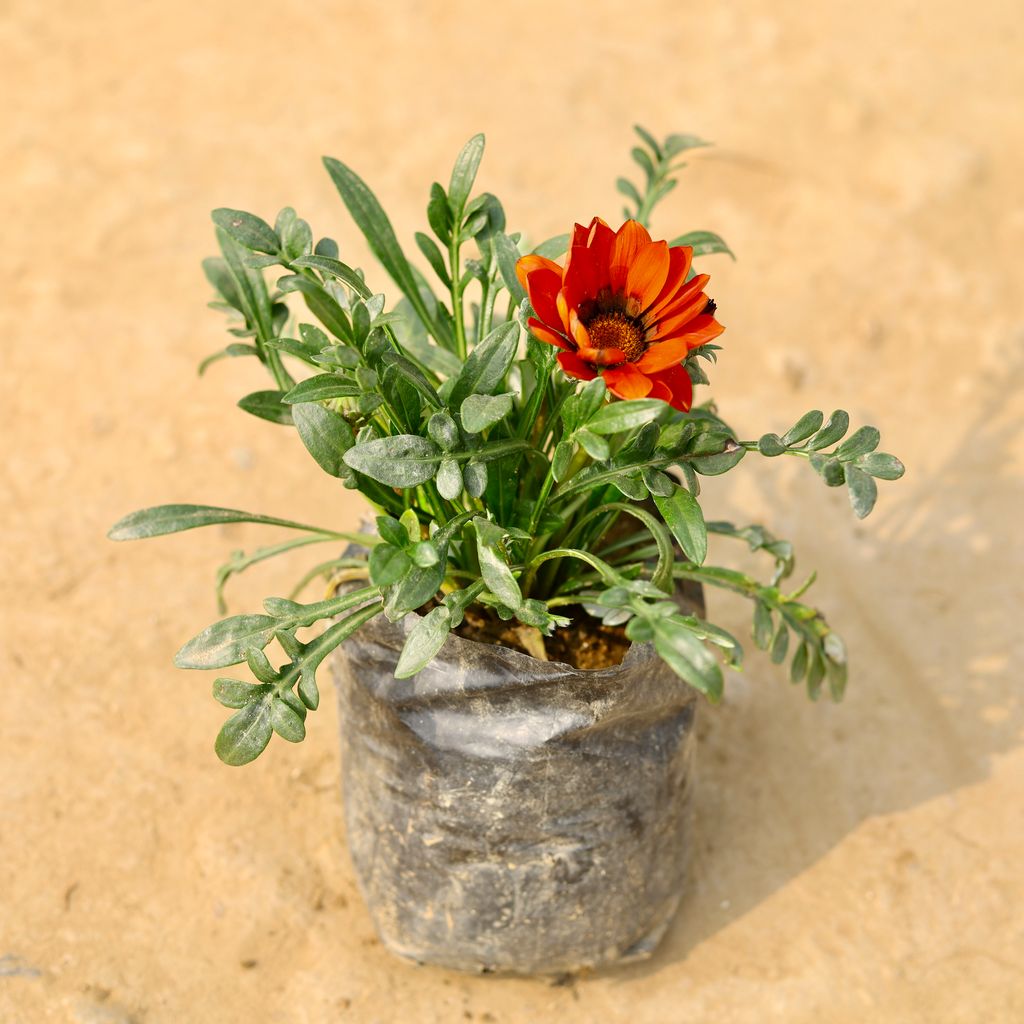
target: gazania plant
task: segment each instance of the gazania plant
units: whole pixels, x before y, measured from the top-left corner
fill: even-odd
[[[373,510],[373,526],[354,532],[206,505],[165,505],[129,514],[111,529],[113,540],[151,537],[213,524],[250,521],[289,531],[283,541],[232,557],[218,572],[217,600],[228,578],[264,560],[318,546],[330,553],[304,572],[291,596],[267,598],[262,612],[223,617],[184,645],[175,658],[182,669],[222,669],[246,663],[254,679],[216,678],[213,696],[233,711],[216,740],[217,755],[231,765],[252,761],[275,733],[290,742],[303,739],[307,714],[319,706],[317,671],[328,655],[374,617],[417,617],[393,672],[401,680],[424,670],[453,632],[468,630],[546,660],[557,638],[580,638],[557,649],[580,648],[588,635],[650,644],[682,680],[716,702],[723,691],[722,664],[740,667],[739,640],[675,600],[685,582],[732,591],[753,604],[753,640],[816,698],[824,685],[839,700],[847,680],[847,657],[841,638],[802,597],[810,582],[786,589],[794,564],[792,547],[763,528],[706,518],[700,502],[700,478],[732,470],[748,455],[797,457],[832,487],[846,486],[855,515],[865,517],[876,503],[876,479],[896,480],[904,471],[896,457],[878,452],[879,432],[868,425],[851,432],[847,413],[810,411],[787,429],[745,439],[721,417],[714,402],[693,397],[716,358],[727,310],[719,310],[694,262],[730,249],[711,231],[695,231],[663,240],[649,231],[651,212],[676,184],[680,154],[706,144],[693,136],[673,135],[661,142],[638,127],[641,184],[618,179],[629,206],[619,227],[596,217],[538,245],[509,230],[498,198],[472,192],[485,141],[474,136],[458,155],[448,186],[431,185],[426,213],[430,231],[414,235],[424,269],[410,262],[374,193],[347,165],[326,158],[330,178],[395,288],[341,260],[336,241],[320,238],[288,207],[271,224],[250,213],[222,208],[212,213],[221,254],[203,265],[234,340],[199,368],[226,357],[255,359],[267,369],[272,387],[240,398],[240,409],[295,434],[320,469],[364,496]],[[766,553],[772,565],[765,580],[707,562],[709,537]],[[310,602],[297,599],[316,580],[327,595]]]

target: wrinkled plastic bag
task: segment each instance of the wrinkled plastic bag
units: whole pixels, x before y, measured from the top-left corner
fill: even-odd
[[[345,809],[349,849],[363,894],[384,946],[403,957],[462,970],[552,974],[643,958],[652,954],[678,907],[692,844],[690,828],[697,694],[660,661],[649,644],[633,644],[621,665],[601,670],[579,670],[565,664],[540,661],[518,651],[450,636],[434,660],[413,679],[395,680],[393,672],[401,649],[418,616],[412,615],[395,624],[379,616],[350,638],[334,657],[340,712]]]

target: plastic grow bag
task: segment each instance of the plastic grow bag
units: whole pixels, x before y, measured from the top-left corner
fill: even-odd
[[[383,944],[398,955],[455,969],[536,974],[561,973],[649,956],[675,914],[684,885],[690,850],[690,803],[695,751],[694,719],[699,696],[660,661],[649,644],[633,645],[620,666],[590,671],[538,660],[517,651],[450,636],[434,661],[412,679],[396,680],[392,671],[416,615],[394,624],[381,617],[364,626],[334,657],[339,700],[348,845],[362,891]]]

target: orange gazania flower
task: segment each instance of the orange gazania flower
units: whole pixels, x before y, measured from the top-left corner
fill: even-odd
[[[709,276],[701,274],[686,282],[692,259],[692,247],[652,241],[649,232],[637,221],[627,220],[616,233],[598,217],[586,228],[576,223],[564,268],[551,260],[532,254],[519,259],[515,269],[536,314],[527,323],[536,338],[562,349],[557,358],[566,374],[587,381],[601,375],[610,391],[622,398],[658,397],[683,412],[691,407],[692,395],[691,379],[681,364],[689,351],[717,337],[724,329],[714,318],[715,305],[703,291]]]

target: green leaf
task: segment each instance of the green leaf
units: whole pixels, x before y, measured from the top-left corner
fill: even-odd
[[[477,535],[477,550],[481,575],[487,588],[501,603],[514,610],[522,604],[522,593],[500,546],[506,534],[502,528],[481,518],[477,518],[473,520]]]
[[[665,522],[688,559],[698,565],[703,564],[707,554],[707,528],[702,510],[696,499],[684,487],[677,487],[670,497],[654,495],[654,501]]]
[[[571,462],[576,450],[575,445],[570,441],[564,440],[559,442],[555,449],[552,460],[552,473],[555,481],[560,483],[566,478]]]
[[[656,619],[652,624],[655,648],[660,657],[685,681],[708,697],[713,703],[720,699],[723,687],[722,671],[716,659],[698,639],[674,617]]]
[[[455,460],[450,458],[443,458],[436,474],[436,485],[441,496],[450,501],[456,500],[463,491],[463,477],[461,468]]]
[[[488,476],[487,463],[473,459],[467,463],[463,469],[463,480],[467,493],[474,498],[482,497],[486,489]]]
[[[225,358],[233,358],[249,356],[259,356],[259,350],[253,345],[238,343],[231,343],[221,350],[212,354],[201,361],[198,367],[198,375],[202,376],[207,368],[213,363]]]
[[[459,433],[457,425],[448,412],[442,410],[432,415],[427,424],[428,433],[439,446],[446,451],[451,451],[459,445]]]
[[[697,473],[706,476],[713,476],[720,475],[730,470],[746,456],[747,449],[737,445],[735,448],[718,453],[689,459],[689,464]]]
[[[845,462],[873,451],[878,445],[880,441],[880,434],[876,427],[869,426],[863,426],[843,442],[834,453],[836,457]]]
[[[498,395],[471,394],[462,403],[460,413],[463,428],[470,433],[479,433],[501,420],[511,412],[514,397],[510,392]]]
[[[580,428],[572,436],[590,457],[598,461],[603,461],[608,459],[610,455],[610,445],[604,438],[586,428]]]
[[[332,158],[324,158],[324,163],[351,216],[366,238],[371,250],[405,295],[435,336],[441,332],[427,310],[419,291],[417,282],[386,215],[375,196],[362,179],[343,163]]]
[[[282,397],[282,401],[288,405],[302,404],[322,401],[336,398],[361,396],[364,392],[354,381],[342,379],[333,372],[314,376],[300,382]]]
[[[764,456],[769,457],[776,457],[785,453],[787,449],[785,442],[776,434],[772,433],[764,434],[757,442],[758,451]]]
[[[275,699],[270,703],[269,720],[274,731],[288,742],[296,743],[302,741],[306,734],[305,725],[300,715],[283,700]]]
[[[241,522],[250,522],[284,527],[318,533],[333,533],[321,528],[309,526],[285,519],[212,506],[185,504],[168,504],[136,511],[122,518],[108,531],[108,538],[115,541],[137,540],[176,533],[204,526]]]
[[[446,194],[440,183],[434,182],[431,187],[427,210],[427,218],[431,228],[445,245],[449,245],[453,223],[453,218]]]
[[[771,652],[770,656],[773,663],[780,664],[785,660],[788,648],[789,638],[789,633],[784,621],[780,621],[780,623],[771,646]]]
[[[283,402],[285,392],[277,390],[265,390],[251,393],[243,397],[237,402],[237,406],[243,410],[259,418],[282,425],[290,425],[292,421],[291,410]]]
[[[281,242],[276,233],[264,220],[247,212],[228,208],[217,208],[211,214],[214,223],[222,229],[232,238],[248,250],[276,255],[281,250]]]
[[[642,199],[636,187],[627,179],[623,177],[619,177],[616,181],[616,187],[618,191],[632,201],[639,208],[642,204]]]
[[[856,462],[856,466],[869,475],[876,478],[890,481],[899,479],[905,474],[905,467],[899,459],[890,454],[874,452],[860,457]]]
[[[516,322],[500,324],[477,344],[469,355],[450,392],[449,401],[451,408],[459,407],[470,394],[489,395],[494,393],[503,382],[519,347],[520,328]]]
[[[342,415],[316,403],[299,403],[292,406],[292,412],[296,428],[305,447],[324,471],[335,477],[346,477],[350,472],[343,460],[343,453],[354,444],[354,435],[351,427]]]
[[[426,482],[434,477],[442,455],[441,451],[431,440],[415,435],[395,435],[358,444],[344,453],[344,460],[351,468],[379,482],[393,487],[410,488]]]
[[[442,605],[431,609],[411,630],[404,645],[394,672],[395,678],[402,679],[411,677],[421,670],[442,648],[451,628],[452,618],[449,609]]]
[[[207,279],[222,299],[229,305],[240,312],[244,312],[242,301],[236,284],[227,263],[224,259],[212,257],[202,260],[202,269]]]
[[[598,434],[613,434],[630,430],[657,419],[669,409],[668,404],[659,399],[644,399],[615,401],[601,407],[587,424],[588,429]]]
[[[694,256],[700,256],[721,253],[727,254],[735,260],[735,255],[722,238],[718,235],[709,231],[694,231],[678,236],[669,243],[670,247],[681,246],[692,246]]]
[[[877,485],[872,477],[858,468],[854,465],[846,465],[845,470],[845,477],[852,508],[857,518],[863,519],[872,511],[877,498]]]
[[[507,235],[499,231],[494,238],[494,245],[501,279],[509,293],[513,304],[517,306],[526,298],[526,294],[518,279],[515,270],[520,254],[517,244]]]
[[[485,146],[485,138],[483,134],[476,134],[466,143],[457,158],[452,172],[448,194],[448,200],[456,222],[460,219],[466,203],[472,189]]]
[[[445,287],[451,287],[451,279],[446,268],[444,258],[435,242],[426,234],[418,232],[414,236],[419,249]]]
[[[771,611],[762,601],[758,600],[754,603],[753,624],[753,634],[756,645],[763,650],[767,650],[772,641],[774,626]]]
[[[339,280],[346,285],[356,294],[364,299],[371,297],[372,293],[362,277],[357,271],[335,258],[320,254],[315,254],[302,257],[291,262],[294,267],[315,269]]]
[[[554,260],[565,253],[569,247],[570,235],[567,233],[551,237],[534,248],[533,253],[542,257]]]
[[[713,144],[693,134],[677,134],[669,135],[664,144],[665,156],[671,158],[688,149],[706,147]]]
[[[375,521],[379,535],[385,542],[399,548],[404,548],[409,544],[409,538],[406,529],[399,521],[390,516],[382,515],[376,517]]]
[[[281,240],[283,252],[290,261],[307,254],[312,250],[313,244],[312,234],[309,224],[304,220],[297,217],[294,210],[290,206],[281,210],[275,223],[275,231]]]
[[[825,426],[814,435],[805,447],[811,451],[817,451],[830,446],[844,436],[849,427],[849,417],[846,411],[839,409],[833,412]]]
[[[215,744],[215,750],[221,761],[232,766],[240,766],[255,760],[263,751],[269,742],[273,731],[270,719],[270,700],[266,698],[250,704],[228,719],[218,734]]]
[[[800,418],[797,423],[784,434],[781,440],[787,446],[793,445],[808,438],[820,429],[824,419],[822,411],[812,410]]]
[[[207,669],[225,667],[243,662],[250,648],[261,650],[273,639],[278,620],[268,615],[244,614],[229,617],[209,626],[188,642],[176,653],[174,660],[176,667],[184,669]]]
[[[631,151],[631,155],[633,159],[643,170],[646,176],[649,185],[653,182],[657,175],[652,159],[648,153],[639,147],[634,147]]]
[[[214,681],[212,689],[214,699],[224,706],[235,709],[240,709],[261,698],[269,691],[269,687],[265,685],[256,685],[239,680],[221,677]]]
[[[662,151],[660,146],[651,133],[639,125],[633,125],[634,130],[641,139],[652,151],[656,159],[662,160]]]
[[[792,683],[798,683],[802,681],[806,673],[808,665],[808,645],[805,640],[799,646],[792,660],[790,670],[790,678]]]

